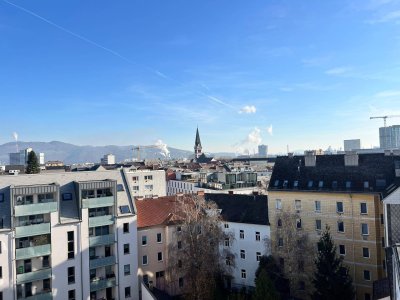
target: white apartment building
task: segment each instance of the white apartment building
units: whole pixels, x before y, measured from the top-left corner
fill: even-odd
[[[134,168],[129,168],[131,169],[126,169],[127,183],[131,190],[133,198],[152,198],[157,196],[160,197],[166,196],[166,175],[164,170],[138,170]]]
[[[107,154],[102,157],[104,158],[101,158],[101,160],[100,164],[103,165],[111,165],[115,164],[115,155],[111,154]]]
[[[137,276],[137,216],[130,187],[127,183],[128,176],[124,170],[108,171],[60,173],[8,176],[0,176],[0,299],[46,300],[51,299],[63,300],[128,299],[139,300]]]

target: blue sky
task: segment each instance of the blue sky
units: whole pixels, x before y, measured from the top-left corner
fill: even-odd
[[[0,103],[2,119],[0,143],[11,141],[15,131],[23,141],[45,141],[58,140],[79,144],[106,145],[152,144],[159,139],[170,146],[189,150],[193,148],[196,128],[198,124],[204,151],[220,151],[253,152],[258,143],[268,144],[271,152],[285,152],[288,144],[291,150],[301,149],[340,148],[344,139],[361,138],[363,147],[378,145],[378,129],[383,120],[368,120],[372,115],[400,114],[400,0],[287,1],[283,0],[254,1],[43,1],[0,0]],[[400,118],[391,118],[387,124],[400,124]]]

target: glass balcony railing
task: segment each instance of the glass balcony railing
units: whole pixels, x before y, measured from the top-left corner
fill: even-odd
[[[116,286],[116,279],[114,278],[108,278],[110,279],[105,279],[95,280],[90,283],[90,292],[92,292],[108,288]]]
[[[23,298],[19,298],[17,299],[32,300],[51,300],[53,299],[52,294],[51,292],[38,292],[40,293],[36,293],[35,295]]]
[[[17,205],[14,207],[15,215],[16,216],[24,216],[31,215],[44,214],[53,212],[57,211],[57,206],[58,208],[57,202],[47,202],[45,203],[38,203],[21,205]]]
[[[43,224],[38,224],[26,226],[16,227],[15,230],[15,237],[18,238],[45,234],[49,234],[50,232],[50,223],[41,223]]]
[[[107,257],[102,257],[91,259],[90,258],[89,265],[90,269],[94,269],[111,265],[114,265],[116,262],[115,256],[109,256]]]
[[[92,198],[82,199],[82,208],[95,208],[100,207],[113,206],[115,201],[113,196],[103,196],[105,197],[100,197]]]
[[[23,283],[37,281],[46,279],[51,278],[51,268],[46,268],[48,269],[44,269],[32,272],[25,273],[21,274],[17,274],[17,284],[21,284]]]
[[[43,245],[28,247],[24,248],[16,249],[16,260],[32,258],[32,257],[36,257],[50,255],[51,253],[51,249],[50,244],[45,244],[47,245]]]
[[[89,227],[94,227],[101,226],[110,225],[114,224],[114,216],[110,215],[106,215],[102,216],[94,217],[89,218]]]
[[[108,234],[110,235],[105,235],[89,237],[89,246],[92,247],[96,246],[107,245],[115,243],[115,235],[113,234]]]

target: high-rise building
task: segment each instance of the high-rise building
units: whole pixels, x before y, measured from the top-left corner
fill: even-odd
[[[26,165],[27,163],[29,154],[32,150],[32,148],[27,148],[25,149],[15,153],[9,153],[10,166],[11,165]],[[44,158],[44,153],[43,156]]]
[[[379,128],[379,132],[380,146],[381,149],[393,149],[400,148],[400,125],[392,125],[394,126],[383,127]]]
[[[258,156],[261,157],[267,157],[268,147],[267,145],[258,145]]]
[[[127,175],[124,170],[107,171],[60,173],[8,176],[0,176],[0,266],[2,278],[0,282],[0,299],[120,299],[138,299],[137,264],[137,218],[130,187],[127,182]]]
[[[111,154],[107,154],[102,157],[104,158],[101,158],[101,165],[111,165],[115,164],[115,155]]]
[[[356,150],[361,148],[361,140],[359,139],[352,139],[348,140],[344,140],[344,151],[349,151]]]

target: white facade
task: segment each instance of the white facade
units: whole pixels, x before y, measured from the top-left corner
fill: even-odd
[[[111,154],[106,154],[106,156],[105,154],[101,160],[101,164],[104,165],[111,165],[115,164],[115,155]]]
[[[234,239],[229,241],[229,246],[225,240],[224,247],[229,247],[229,249],[235,256],[235,267],[233,271],[232,287],[239,287],[246,286],[255,287],[255,273],[259,265],[259,260],[262,255],[271,255],[270,251],[267,247],[267,243],[266,241],[270,239],[270,226],[266,225],[249,224],[232,222],[225,222],[224,228],[225,232],[233,234]]]
[[[359,139],[351,139],[349,140],[344,140],[344,151],[349,151],[361,149],[361,140]]]
[[[151,198],[155,196],[161,197],[166,196],[166,176],[165,171],[161,170],[143,170],[127,169],[126,171],[128,184],[132,192],[132,196],[135,197]]]
[[[110,171],[39,174],[0,177],[0,215],[3,227],[0,231],[0,265],[3,275],[0,279],[0,290],[4,299],[58,299],[62,300],[77,299],[85,300],[100,299],[139,299],[137,276],[137,218],[129,187],[126,183],[126,175],[122,170]]]
[[[258,191],[258,187],[241,188],[231,189],[230,190],[226,189],[225,190],[219,189],[208,189],[199,187],[197,182],[184,181],[176,180],[167,180],[167,196],[175,195],[180,193],[187,194],[196,194],[200,191],[203,191],[205,193],[216,193],[220,194],[222,193],[227,194],[231,192],[235,194],[242,194],[249,195],[253,193],[254,191]]]

